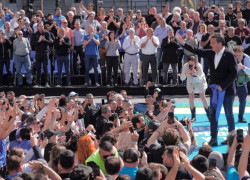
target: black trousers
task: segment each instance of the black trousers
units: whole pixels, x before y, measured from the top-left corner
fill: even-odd
[[[118,56],[108,56],[106,57],[107,73],[107,84],[111,85],[112,71],[113,68],[114,76],[114,84],[117,84],[117,80],[118,66]]]
[[[12,76],[10,69],[10,59],[0,59],[0,86],[3,85],[3,74],[4,64],[6,67],[7,74],[8,80],[8,84],[9,84],[13,83],[11,82]]]
[[[47,53],[40,53],[38,54],[37,52],[35,59],[36,57],[36,65],[37,79],[37,83],[35,84],[41,84],[41,66],[43,63],[43,67],[44,73],[45,83],[49,82],[48,81],[48,64],[49,54]]]
[[[84,74],[85,70],[84,55],[83,50],[83,46],[74,46],[73,59],[73,69],[74,75],[76,75],[80,73],[80,74]],[[79,72],[77,63],[78,59],[78,54],[80,58],[80,63],[81,69],[80,67],[80,72]]]

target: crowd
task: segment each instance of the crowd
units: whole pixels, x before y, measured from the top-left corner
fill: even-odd
[[[64,179],[70,180],[89,180],[93,179],[102,180],[139,180],[143,179],[148,180],[194,179],[199,180],[212,179],[227,180],[234,179],[250,180],[249,171],[250,132],[244,137],[243,133],[229,132],[227,139],[227,153],[215,152],[208,143],[204,142],[202,146],[198,147],[195,133],[192,128],[192,121],[188,117],[178,120],[174,113],[176,107],[174,99],[166,99],[159,88],[155,88],[154,92],[151,96],[148,89],[149,81],[145,90],[146,113],[141,113],[136,111],[132,102],[128,98],[126,90],[122,90],[118,93],[113,91],[107,93],[106,99],[102,99],[102,103],[95,103],[93,94],[86,94],[84,101],[80,101],[77,92],[72,92],[67,95],[63,94],[58,98],[46,98],[44,94],[37,94],[33,96],[22,95],[16,98],[14,91],[1,92],[0,106],[1,110],[0,141],[0,179],[15,180],[39,180],[48,179],[57,180]],[[189,161],[188,156],[195,150],[199,153]]]
[[[158,84],[176,86],[180,80],[179,75],[183,73],[182,68],[190,56],[196,55],[187,50],[177,41],[176,36],[181,35],[185,42],[203,49],[210,49],[210,38],[215,33],[220,33],[224,38],[226,47],[231,50],[237,45],[243,46],[245,54],[250,54],[249,21],[250,2],[246,0],[246,9],[241,9],[241,1],[237,1],[235,5],[229,3],[227,9],[213,5],[209,7],[201,0],[197,10],[186,7],[176,7],[170,12],[168,4],[163,6],[163,11],[159,14],[154,6],[150,8],[147,15],[143,16],[141,10],[124,12],[122,8],[118,8],[115,13],[113,8],[107,9],[99,8],[97,12],[93,11],[94,6],[91,2],[86,8],[81,2],[78,8],[72,6],[69,11],[63,15],[59,7],[55,9],[55,14],[51,13],[45,15],[40,9],[29,19],[25,14],[24,10],[13,12],[7,7],[1,7],[0,34],[1,57],[0,71],[7,75],[9,85],[15,84],[19,87],[23,86],[22,74],[26,74],[27,86],[41,87],[42,83],[46,88],[54,84],[58,87],[71,85],[71,78],[75,75],[85,75],[85,82],[80,83],[86,86],[95,85],[117,86],[119,77],[123,85],[145,86],[149,79],[148,72],[153,86]],[[197,55],[199,63],[202,63],[202,70],[207,80],[209,77],[209,63],[207,59]],[[89,75],[92,68],[95,80],[91,83]],[[0,73],[0,87],[4,84]],[[62,80],[62,75],[66,75],[66,84]],[[55,82],[50,80],[52,75]],[[168,70],[171,64],[172,71]],[[163,80],[158,76],[163,76]]]
[[[119,68],[123,71],[125,85],[145,85],[145,94],[146,112],[135,112],[133,103],[129,99],[125,90],[118,92],[110,91],[100,105],[95,103],[93,94],[88,94],[82,103],[75,91],[67,95],[63,94],[58,98],[51,98],[45,104],[45,94],[37,94],[31,97],[23,95],[16,97],[14,92],[0,92],[0,174],[3,179],[63,179],[82,180],[95,179],[99,180],[110,179],[122,180],[201,179],[250,179],[249,172],[250,130],[244,138],[242,129],[235,131],[235,123],[232,109],[236,91],[240,100],[238,119],[238,123],[246,123],[244,115],[248,91],[247,86],[250,73],[250,40],[248,27],[250,23],[250,1],[246,0],[246,10],[241,9],[241,2],[237,1],[235,5],[229,3],[226,13],[223,8],[212,5],[206,8],[204,0],[199,0],[200,6],[197,10],[175,7],[170,14],[168,5],[163,6],[163,13],[158,13],[155,7],[150,8],[147,16],[143,17],[140,10],[136,10],[136,16],[131,9],[125,16],[121,7],[115,11],[110,7],[107,17],[104,9],[100,8],[97,13],[93,11],[93,4],[89,4],[87,8],[80,2],[78,14],[74,6],[65,16],[61,14],[61,9],[57,8],[55,14],[44,15],[40,10],[30,19],[25,16],[25,11],[21,10],[14,13],[6,7],[1,9],[0,32],[0,71],[6,70],[9,85],[13,84],[11,65],[14,61],[18,87],[23,86],[22,67],[25,66],[27,86],[41,87],[44,76],[45,87],[50,87],[50,72],[57,71],[57,86],[62,87],[62,73],[66,74],[66,85],[71,85],[71,75],[85,75],[85,87],[90,85],[90,70],[94,68],[94,86],[100,86],[98,67],[101,67],[103,83],[109,86],[117,86]],[[186,85],[189,96],[191,116],[178,120],[174,113],[176,107],[174,99],[166,99],[157,82],[161,70],[163,74],[163,84],[178,85],[179,77]],[[198,147],[192,124],[196,119],[196,109],[193,95],[198,93],[201,99],[211,127],[211,140]],[[217,146],[218,122],[220,109],[213,105],[224,106],[229,131],[227,141],[227,153],[213,151],[212,146]],[[210,94],[210,104],[209,106],[204,93],[208,87]],[[188,156],[197,149],[199,154],[189,161]],[[169,83],[169,68],[171,64],[173,75]],[[153,94],[149,93],[150,86],[154,86]],[[148,77],[150,71],[153,76],[150,82]],[[0,72],[0,85],[3,79]]]

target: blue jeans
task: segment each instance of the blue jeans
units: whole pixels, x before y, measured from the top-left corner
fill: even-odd
[[[67,78],[67,83],[68,85],[71,81],[70,72],[70,55],[66,56],[57,56],[58,73],[58,83],[59,85],[62,84],[62,72],[63,64],[64,64],[66,76]]]
[[[237,92],[239,99],[239,117],[243,117],[245,110],[246,103],[246,99],[248,94],[248,90],[247,85],[242,85],[244,86],[238,86],[237,88]]]
[[[16,71],[17,75],[18,85],[22,85],[23,83],[23,79],[21,73],[22,65],[24,65],[26,71],[27,77],[26,76],[26,81],[28,84],[32,84],[32,76],[31,63],[29,55],[27,55],[23,57],[16,55],[14,57],[15,61]]]
[[[95,83],[98,83],[98,72],[97,65],[98,67],[97,55],[85,55],[85,83],[89,84],[89,72],[92,68],[93,67],[94,69]]]
[[[225,111],[225,115],[227,120],[228,126],[228,132],[232,132],[230,131],[235,130],[235,125],[233,113],[233,109],[234,95],[225,95],[223,103],[223,106]],[[210,109],[209,115],[210,125],[211,137],[215,139],[217,139],[218,127],[218,122],[217,122],[215,117],[216,111],[213,107],[212,104],[212,97],[210,94],[210,106],[209,111]]]

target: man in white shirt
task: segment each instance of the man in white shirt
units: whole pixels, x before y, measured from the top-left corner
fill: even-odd
[[[150,28],[148,29],[147,30],[147,35],[143,37],[140,41],[140,46],[142,50],[142,54],[141,59],[142,57],[143,75],[143,85],[147,85],[146,84],[148,80],[148,74],[149,64],[150,62],[152,73],[152,85],[155,85],[156,81],[157,74],[157,70],[156,66],[157,66],[156,58],[157,48],[159,44],[159,40],[158,37],[154,36],[153,35],[153,30],[154,29]]]
[[[125,38],[123,45],[123,49],[125,50],[124,63],[125,82],[126,85],[129,85],[130,79],[130,70],[132,66],[133,78],[133,83],[134,85],[138,85],[138,65],[139,55],[140,43],[140,39],[139,37],[135,35],[135,30],[132,28],[130,28],[129,31],[129,36]]]

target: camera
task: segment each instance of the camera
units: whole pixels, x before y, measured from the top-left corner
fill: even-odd
[[[193,69],[193,65],[189,65],[189,69],[192,70]]]
[[[244,129],[238,129],[237,132],[237,143],[242,143],[244,141],[243,130]]]
[[[188,125],[189,121],[188,123],[188,117],[186,115],[181,121],[180,119],[180,123],[184,126]]]

